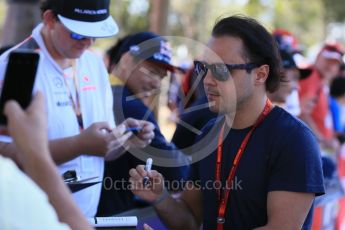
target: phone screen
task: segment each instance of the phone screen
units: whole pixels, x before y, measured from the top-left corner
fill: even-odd
[[[36,75],[39,59],[39,53],[29,50],[15,50],[10,53],[8,62],[5,74],[3,85],[0,98],[0,124],[4,125],[8,122],[3,112],[5,103],[9,100],[16,100],[23,109],[27,108],[31,101],[32,93]]]

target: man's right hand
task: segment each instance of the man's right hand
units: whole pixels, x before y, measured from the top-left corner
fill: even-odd
[[[130,133],[125,133],[125,125],[120,125],[113,129],[111,129],[107,122],[96,122],[86,129],[82,131],[79,135],[75,136],[76,142],[80,147],[81,154],[82,153],[90,155],[94,155],[104,157],[108,152],[113,150],[116,148],[121,148],[124,142],[130,138],[132,134]]]
[[[161,198],[164,194],[164,181],[163,177],[159,172],[155,170],[151,170],[150,172],[145,171],[144,166],[145,165],[138,165],[134,170],[134,168],[129,171],[130,176],[129,180],[131,184],[131,189],[133,193],[133,194],[138,196],[142,199],[148,202],[152,203],[156,201]],[[147,175],[150,179],[150,183],[145,187],[143,184],[143,178]]]

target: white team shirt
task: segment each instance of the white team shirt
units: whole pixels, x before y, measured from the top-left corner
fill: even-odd
[[[74,98],[75,98],[75,90],[71,74],[73,71],[71,67],[64,70],[52,59],[46,48],[40,32],[44,24],[39,24],[33,31],[32,36],[38,44],[40,48],[40,62],[36,78],[35,89],[43,92],[46,100],[46,106],[48,118],[48,136],[50,140],[72,136],[76,135],[80,133],[76,115],[73,109],[71,100],[69,98],[69,91],[65,84],[63,77],[65,76]],[[111,128],[115,127],[113,111],[113,100],[112,93],[108,78],[108,74],[101,58],[97,56],[89,51],[85,51],[83,55],[76,60],[76,65],[79,90],[79,95],[84,127],[85,129],[95,122],[108,122]],[[93,156],[83,155],[74,159],[59,166],[61,174],[68,170],[77,170],[77,175],[82,178],[86,178],[98,176],[98,181],[102,181],[104,168],[104,158]],[[96,213],[100,196],[102,183],[90,187],[73,194],[76,201],[83,212],[87,217],[93,217]],[[4,76],[4,72],[7,63],[6,52],[0,59],[0,75],[2,80]],[[6,141],[6,137],[0,137],[0,141]]]

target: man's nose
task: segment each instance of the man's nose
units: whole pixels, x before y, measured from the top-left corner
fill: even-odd
[[[208,85],[215,85],[215,80],[213,76],[212,75],[211,71],[207,71],[207,72],[204,78],[203,82],[205,86]]]

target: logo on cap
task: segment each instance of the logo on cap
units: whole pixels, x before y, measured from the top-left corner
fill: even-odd
[[[107,14],[108,13],[107,9],[93,10],[87,9],[83,9],[75,8],[74,11],[75,12],[79,14],[95,15]]]

